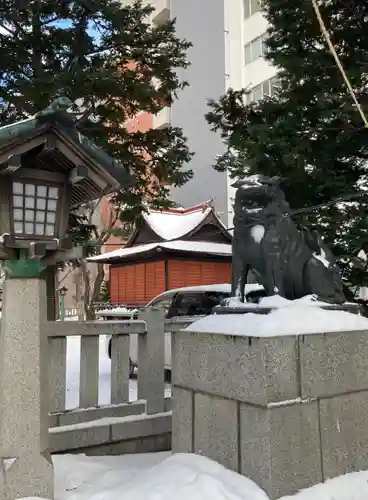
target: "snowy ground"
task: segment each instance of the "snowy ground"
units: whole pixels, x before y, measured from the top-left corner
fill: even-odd
[[[201,456],[180,454],[171,456],[169,452],[143,455],[129,455],[114,457],[88,457],[80,455],[54,456],[55,474],[55,500],[228,500],[269,500],[266,494],[250,480],[227,469]],[[368,500],[368,472],[359,472],[333,479],[291,496],[285,497],[278,500]],[[32,498],[21,500],[38,500]]]
[[[55,500],[225,500],[268,500],[267,495],[251,481],[203,457],[192,455],[172,455],[168,453],[157,453],[155,454],[131,455],[112,457],[88,457],[81,455],[68,455],[54,456],[55,472]],[[360,472],[337,478],[289,497],[285,497],[281,500],[368,500],[368,472]],[[72,337],[68,339],[67,352],[68,359],[67,370],[67,408],[74,408],[78,406],[79,394],[79,377],[80,341],[78,337]],[[100,363],[99,404],[106,404],[110,403],[110,361],[106,355],[105,338],[100,337]],[[130,401],[137,400],[137,386],[134,380],[130,384]],[[167,395],[171,391],[167,387]]]
[[[157,454],[137,455],[90,457],[79,455],[68,455],[54,456],[53,458],[55,469],[55,500],[120,500],[119,492],[123,492],[126,484],[132,481],[137,475],[158,464],[168,457],[170,453],[155,453]]]
[[[66,395],[66,409],[71,409],[79,406],[79,384],[80,362],[80,337],[69,337],[67,340],[67,366]],[[99,369],[100,374],[99,381],[99,404],[110,404],[111,370],[111,363],[106,351],[106,336],[100,336]],[[137,400],[137,383],[133,379],[130,384],[130,400],[133,401]]]
[[[67,340],[67,364],[66,397],[66,409],[72,409],[79,407],[79,384],[80,362],[80,337],[69,337]],[[111,376],[111,362],[107,355],[106,346],[106,336],[100,336],[99,367],[99,405],[110,403]],[[130,401],[137,401],[137,380],[130,380]],[[171,395],[171,389],[169,385],[165,389],[165,396],[168,397]]]

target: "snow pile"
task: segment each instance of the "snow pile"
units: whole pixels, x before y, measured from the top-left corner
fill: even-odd
[[[190,454],[178,454],[171,456],[166,453],[97,457],[87,457],[83,455],[62,455],[53,457],[55,468],[55,500],[186,500],[190,499],[197,500],[270,500],[265,492],[250,480],[204,457]],[[34,500],[32,497],[18,500]]]
[[[238,314],[211,315],[198,320],[185,329],[194,332],[203,332],[219,334],[252,336],[253,337],[266,337],[286,335],[293,335],[316,334],[330,332],[353,331],[368,330],[368,319],[361,316],[343,311],[325,310],[318,307],[311,307],[301,304],[297,305],[282,307],[273,310],[267,314],[258,314],[254,313]]]
[[[278,500],[368,500],[368,471],[361,471],[348,474],[331,479],[328,479],[325,483],[321,483],[313,486],[294,495],[282,497]]]
[[[177,454],[172,456],[168,453],[89,457],[82,455],[59,455],[53,457],[55,468],[55,500],[62,500],[230,500],[270,500],[265,492],[249,479],[229,470],[204,457],[190,454]],[[328,480],[293,495],[283,497],[278,500],[366,500],[368,496],[368,470],[348,474]],[[32,497],[17,500],[48,500]]]
[[[202,456],[187,454],[176,454],[147,471],[129,484],[126,484],[124,490],[117,495],[104,497],[104,500],[184,500],[192,499],[197,500],[268,500],[267,494],[249,479],[225,468],[217,463]]]
[[[55,468],[55,500],[122,500],[127,486],[135,477],[144,477],[145,473],[168,457],[169,453],[161,453],[113,456],[90,457],[82,455],[68,455],[52,456]]]

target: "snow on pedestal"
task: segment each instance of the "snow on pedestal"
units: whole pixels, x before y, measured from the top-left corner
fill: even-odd
[[[173,334],[173,451],[202,454],[248,477],[266,491],[272,500],[318,483],[328,478],[365,468],[366,461],[361,450],[368,448],[368,425],[366,419],[368,412],[368,319],[343,311],[324,310],[302,301],[273,310],[268,314],[243,314],[213,315],[195,322],[186,330]]]
[[[317,334],[331,332],[368,330],[368,319],[364,317],[344,311],[322,309],[321,306],[329,306],[329,304],[316,301],[312,296],[307,296],[301,299],[290,301],[278,295],[261,299],[259,304],[243,303],[233,300],[229,302],[229,307],[240,308],[245,307],[248,311],[254,309],[254,313],[210,315],[191,324],[187,329],[188,331],[259,337],[266,337],[282,335],[296,335]],[[271,312],[267,314],[260,314],[256,311],[263,308],[272,308]]]

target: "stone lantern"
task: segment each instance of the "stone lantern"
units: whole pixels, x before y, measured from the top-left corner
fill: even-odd
[[[52,255],[56,251],[71,250],[71,243],[67,236],[69,214],[72,209],[107,194],[130,186],[133,181],[132,174],[85,137],[80,134],[74,124],[74,117],[65,110],[71,103],[60,98],[45,110],[28,119],[0,128],[0,256],[3,260],[34,259],[41,260]]]
[[[0,342],[0,499],[9,500],[30,496],[53,498],[53,469],[48,447],[48,427],[49,397],[47,385],[47,354],[46,285],[41,273],[46,267],[60,261],[81,258],[80,250],[73,248],[68,233],[68,219],[71,210],[106,194],[129,187],[135,182],[131,173],[77,131],[73,114],[67,113],[71,103],[61,97],[48,108],[32,117],[0,128],[0,259],[4,261],[7,276],[4,287]]]
[[[57,291],[59,295],[59,313],[60,321],[64,321],[65,319],[65,298],[67,294],[68,290],[67,287],[63,286],[57,290]]]

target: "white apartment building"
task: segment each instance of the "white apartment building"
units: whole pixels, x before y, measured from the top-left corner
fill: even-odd
[[[258,0],[146,0],[156,9],[151,18],[153,23],[160,23],[175,18],[178,37],[190,40],[193,45],[188,54],[191,64],[187,70],[181,72],[181,76],[191,84],[180,95],[171,108],[164,108],[154,119],[154,127],[164,127],[170,123],[183,129],[190,148],[195,154],[190,166],[194,172],[194,179],[179,189],[173,189],[172,195],[174,200],[184,206],[191,206],[213,197],[216,208],[226,225],[232,226],[232,199],[234,194],[231,182],[226,174],[218,173],[211,169],[217,156],[223,152],[224,146],[220,136],[210,131],[205,115],[209,110],[207,103],[208,99],[218,99],[230,88],[239,89],[245,87],[249,89],[249,100],[255,100],[273,92],[276,70],[262,58],[265,48],[263,37],[267,24],[260,11]]]

